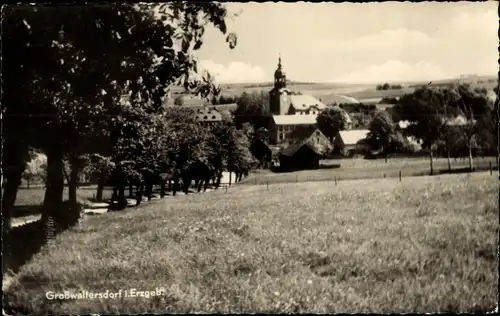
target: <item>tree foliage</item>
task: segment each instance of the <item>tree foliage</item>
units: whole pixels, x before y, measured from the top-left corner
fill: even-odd
[[[3,118],[9,123],[4,126],[6,139],[4,147],[12,161],[20,160],[29,146],[42,150],[47,156],[47,179],[48,183],[43,210],[48,213],[62,206],[63,160],[66,155],[76,169],[81,168],[79,155],[97,153],[109,156],[113,148],[128,147],[120,145],[126,133],[136,133],[136,139],[150,139],[150,135],[137,126],[147,120],[149,115],[155,115],[161,112],[162,103],[171,85],[180,84],[190,91],[203,97],[220,92],[209,75],[197,76],[198,68],[193,52],[201,47],[206,27],[211,24],[228,36],[226,41],[232,49],[236,44],[235,34],[227,34],[226,20],[229,16],[223,3],[206,3],[171,2],[160,4],[133,4],[121,3],[80,6],[51,6],[47,5],[6,7],[3,13],[2,27],[3,37]],[[151,152],[154,144],[136,142],[136,151]],[[138,164],[156,165],[152,162],[137,161]]]
[[[271,117],[269,110],[269,95],[263,91],[257,92],[256,91],[249,93],[243,92],[237,100],[237,108],[234,115],[235,117],[235,124],[239,129],[244,123],[248,122],[252,124],[256,130],[261,127],[267,128]]]
[[[337,135],[340,130],[345,130],[347,123],[346,116],[342,109],[338,107],[329,107],[320,113],[317,117],[317,125],[320,130],[328,137],[332,139]]]
[[[393,115],[399,120],[406,120],[412,123],[407,129],[407,133],[423,141],[423,147],[429,151],[432,160],[432,152],[440,144],[445,147],[448,152],[453,151],[455,147],[465,145],[468,150],[470,168],[473,169],[472,157],[474,148],[483,147],[491,151],[492,145],[496,139],[493,125],[495,125],[494,104],[488,96],[486,89],[474,89],[465,84],[438,88],[428,86],[417,89],[412,93],[401,97],[398,104],[393,108]]]

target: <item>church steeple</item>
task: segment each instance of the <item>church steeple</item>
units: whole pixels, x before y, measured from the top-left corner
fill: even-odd
[[[274,77],[274,87],[277,89],[285,88],[286,86],[286,75],[282,68],[281,57],[281,55],[279,55],[278,64],[278,66],[275,72]]]

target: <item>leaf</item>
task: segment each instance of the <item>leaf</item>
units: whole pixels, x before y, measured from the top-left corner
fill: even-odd
[[[203,43],[203,42],[201,39],[197,41],[196,42],[193,48],[194,50],[198,50],[200,47],[201,49],[201,47]]]
[[[230,49],[234,49],[236,47],[237,43],[237,35],[234,33],[230,33],[226,38],[226,42],[230,44],[229,45]]]

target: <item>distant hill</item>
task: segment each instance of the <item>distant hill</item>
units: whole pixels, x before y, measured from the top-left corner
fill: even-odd
[[[336,102],[340,95],[352,97],[364,103],[376,103],[384,97],[399,97],[407,93],[411,93],[417,87],[428,84],[432,81],[432,85],[437,86],[445,85],[455,83],[468,83],[475,87],[483,87],[490,90],[497,86],[497,76],[486,76],[466,75],[458,78],[442,79],[440,80],[387,82],[391,84],[399,84],[403,86],[403,89],[386,90],[376,91],[377,83],[368,84],[344,83],[317,83],[288,80],[287,87],[293,90],[312,95],[326,103]],[[238,96],[245,92],[251,93],[252,92],[267,91],[271,90],[274,84],[273,82],[262,82],[260,83],[226,83],[220,84],[221,94],[227,96]],[[172,92],[173,98],[183,94],[184,90],[182,87],[173,87]]]

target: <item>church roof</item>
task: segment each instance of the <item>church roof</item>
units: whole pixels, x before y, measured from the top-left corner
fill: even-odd
[[[316,121],[317,115],[315,114],[311,115],[273,115],[273,119],[276,125],[303,125],[310,124],[308,125],[316,124]]]
[[[312,96],[310,95],[291,95],[290,98],[292,106],[297,110],[306,110],[312,106],[316,106],[318,109],[322,110],[326,108],[326,105]]]
[[[280,78],[286,76],[286,75],[282,67],[281,60],[281,55],[278,60],[278,67],[275,72],[275,78]]]

